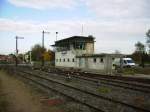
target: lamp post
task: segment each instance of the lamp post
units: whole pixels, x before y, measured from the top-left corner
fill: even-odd
[[[47,34],[45,33],[49,34],[51,32],[47,32],[43,30],[42,33],[42,49],[43,47],[42,52],[42,66],[44,66],[44,34]]]
[[[17,37],[15,37],[16,41],[16,53],[15,64],[17,68],[18,64],[18,58],[17,60],[18,56],[18,39],[24,39],[24,37],[15,36]]]

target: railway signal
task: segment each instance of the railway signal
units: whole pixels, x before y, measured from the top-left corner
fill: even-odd
[[[42,57],[42,68],[44,65],[44,34],[47,34],[45,33],[49,34],[51,32],[47,32],[43,30],[42,33],[42,49],[43,47],[42,54],[43,54]]]
[[[58,37],[58,32],[56,32],[56,42]]]
[[[16,41],[16,51],[15,62],[16,68],[18,65],[18,39],[24,39],[24,37],[15,36],[17,37],[15,37]]]

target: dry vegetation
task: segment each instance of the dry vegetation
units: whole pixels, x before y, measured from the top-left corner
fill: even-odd
[[[125,68],[123,71],[124,74],[131,74],[129,75],[141,74],[150,75],[150,67],[146,67],[144,68],[140,67],[137,67],[133,68]]]
[[[62,112],[62,111],[54,106],[49,106],[40,102],[41,100],[42,95],[38,93],[37,93],[29,88],[29,86],[28,86],[22,82],[9,75],[8,75],[4,72],[0,71],[0,112]]]

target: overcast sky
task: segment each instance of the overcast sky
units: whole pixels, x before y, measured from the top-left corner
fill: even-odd
[[[19,52],[23,53],[31,49],[32,46],[38,43],[41,44],[42,38],[42,30],[52,32],[49,34],[45,34],[45,45],[47,48],[51,48],[50,45],[52,45],[56,39],[55,32],[59,32],[58,39],[61,39],[76,35],[82,35],[82,25],[83,27],[83,36],[93,35],[95,38],[95,53],[112,53],[116,50],[120,51],[127,54],[132,53],[135,49],[134,45],[138,41],[145,43],[146,39],[145,33],[150,27],[150,0],[0,0],[0,54],[4,53],[7,54],[15,52],[15,35],[20,36],[25,38],[19,41]]]

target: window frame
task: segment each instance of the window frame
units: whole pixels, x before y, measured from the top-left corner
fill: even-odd
[[[100,63],[104,63],[104,58],[100,58]]]
[[[96,63],[97,62],[97,58],[93,58],[93,62]]]

